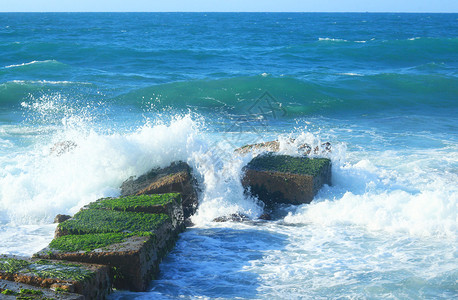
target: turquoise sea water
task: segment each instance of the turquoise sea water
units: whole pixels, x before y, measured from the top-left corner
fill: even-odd
[[[160,277],[146,293],[115,292],[111,299],[341,299],[449,299],[458,297],[458,185],[458,14],[192,13],[52,13],[35,14],[3,13],[0,17],[0,253],[30,255],[47,245],[53,236],[52,218],[59,213],[73,214],[84,205],[99,198],[119,194],[119,185],[127,178],[179,159],[189,162],[203,189],[194,226],[182,235],[175,249],[162,263]],[[290,137],[315,145],[327,140],[333,144],[333,186],[323,188],[311,205],[282,207],[275,222],[256,221],[263,209],[257,200],[245,195],[240,184],[241,168],[252,158],[233,156],[233,149],[248,143],[281,139],[283,153],[297,154],[296,148],[286,142]],[[245,223],[213,223],[213,218],[237,212],[249,215],[254,221]],[[78,147],[60,156],[50,150],[55,143],[72,140]]]

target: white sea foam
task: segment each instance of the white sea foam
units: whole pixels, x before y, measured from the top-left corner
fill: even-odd
[[[349,164],[333,169],[333,187],[328,187],[320,192],[317,199],[309,205],[303,205],[285,217],[285,222],[293,224],[320,224],[324,226],[338,225],[347,226],[359,226],[371,231],[402,232],[414,235],[425,236],[446,236],[457,239],[458,228],[457,224],[458,206],[458,189],[450,185],[449,179],[433,174],[424,183],[425,175],[419,176],[412,174],[398,173],[377,167],[368,160],[362,160],[354,164]]]
[[[9,65],[4,67],[5,68],[13,68],[26,66],[35,64],[52,63],[59,63],[55,60],[46,60],[42,61],[33,61],[25,63]]]
[[[320,41],[326,41],[341,42],[345,42],[348,41],[344,39],[332,38],[321,38],[321,37],[317,40]]]
[[[85,134],[73,129],[57,136],[62,140],[71,140],[78,146],[68,153],[58,156],[50,154],[50,149],[57,140],[32,147],[24,152],[2,158],[2,171],[0,179],[0,209],[7,217],[9,222],[21,224],[35,224],[41,221],[50,222],[55,214],[60,213],[74,214],[81,206],[104,196],[114,196],[118,194],[118,188],[124,180],[133,175],[140,175],[155,166],[165,166],[175,160],[187,160],[188,143],[194,133],[193,122],[189,117],[176,120],[169,125],[155,125],[147,124],[129,134],[102,134],[91,130]]]
[[[347,73],[339,73],[338,75],[354,76],[364,76],[364,75],[357,73],[349,72],[345,72]]]
[[[72,84],[85,85],[91,85],[91,83],[85,82],[64,81],[58,81],[40,80],[14,80],[9,82],[20,84],[41,84],[60,85],[68,85]]]
[[[207,223],[220,216],[225,216],[237,213],[241,213],[252,218],[259,217],[262,213],[262,205],[253,198],[244,195],[244,190],[241,183],[242,174],[241,170],[244,165],[249,161],[249,157],[238,157],[231,161],[225,163],[220,167],[215,159],[221,159],[212,151],[206,151],[205,153],[199,152],[193,153],[192,158],[193,164],[201,175],[203,179],[202,184],[204,189],[201,196],[199,209],[196,215],[192,219],[194,223],[201,224]]]
[[[8,225],[0,225],[0,234],[1,238],[0,249],[0,254],[7,254],[25,256],[30,256],[45,247],[52,239],[57,224],[35,225],[18,225],[14,226]]]

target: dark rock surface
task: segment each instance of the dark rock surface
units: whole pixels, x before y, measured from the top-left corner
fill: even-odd
[[[68,215],[58,214],[54,219],[54,223],[61,223],[71,218],[72,217]]]
[[[256,196],[261,200],[269,207],[276,203],[301,204],[306,203],[310,203],[320,188],[325,184],[331,185],[331,160],[324,158],[295,157],[284,155],[276,155],[269,153],[255,157],[244,169],[245,173],[242,183],[245,188],[249,189],[252,194]]]
[[[192,174],[189,165],[183,162],[175,162],[165,168],[156,168],[151,170],[147,173],[137,178],[131,178],[125,181],[121,186],[121,196],[134,195],[151,194],[174,193],[180,193],[182,196],[182,203],[184,215],[185,218],[189,218],[196,211],[198,203],[196,184],[196,181]]]

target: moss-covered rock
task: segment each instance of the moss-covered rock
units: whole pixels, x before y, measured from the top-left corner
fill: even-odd
[[[173,248],[178,236],[178,232],[174,231],[170,222],[165,222],[162,226],[154,231],[154,234],[150,232],[138,232],[134,234],[117,233],[101,234],[69,235],[55,238],[48,247],[35,254],[34,257],[82,262],[106,265],[111,267],[111,277],[113,281],[113,286],[118,289],[127,289],[135,291],[145,291],[151,281],[159,273],[159,263],[164,256]],[[101,242],[96,239],[102,235],[106,240]]]
[[[197,182],[193,176],[189,165],[181,161],[179,162],[175,162],[165,168],[156,168],[151,170],[147,173],[136,178],[132,177],[125,181],[121,186],[121,195],[125,196],[134,195],[173,193],[180,193],[182,197],[182,205],[185,219],[195,213],[198,204],[197,191]]]
[[[331,161],[326,158],[320,158],[296,157],[284,155],[276,155],[272,153],[268,153],[255,157],[244,169],[245,173],[242,184],[261,200],[269,206],[279,203],[297,204],[310,203],[320,188],[325,184],[331,185]]]
[[[116,198],[108,198],[100,199],[86,206],[72,218],[58,225],[55,238],[48,247],[35,254],[35,257],[92,263],[107,265],[111,267],[114,287],[121,289],[128,289],[136,291],[144,291],[150,282],[159,273],[159,262],[173,247],[178,237],[178,234],[184,230],[183,219],[183,212],[181,204],[181,195],[177,193],[154,195],[127,196]]]
[[[19,300],[17,299],[27,300],[31,299],[36,300],[85,300],[85,296],[81,295],[67,292],[63,289],[51,290],[53,289],[42,288],[22,283],[12,282],[13,281],[0,280],[0,299],[5,300]]]
[[[122,211],[138,212],[158,214],[165,214],[170,217],[173,226],[179,228],[180,230],[184,230],[184,214],[182,208],[181,194],[177,193],[169,193],[165,194],[143,195],[126,196],[117,198],[106,198],[100,199],[84,207],[83,209],[100,209]]]
[[[170,222],[170,217],[165,214],[155,214],[128,212],[108,210],[94,209],[86,209],[79,212],[71,219],[59,224],[56,231],[56,237],[71,234],[83,234],[106,233],[122,233],[151,232],[160,227],[165,222]]]
[[[49,249],[58,250],[66,252],[76,252],[81,251],[88,252],[96,249],[103,248],[115,244],[119,244],[125,242],[127,238],[134,236],[154,236],[154,234],[150,232],[138,232],[134,233],[101,233],[95,234],[73,235],[67,235],[55,238],[49,245]]]
[[[57,261],[38,259],[33,259],[9,256],[2,256],[0,259],[0,279],[14,282],[23,283],[42,288],[54,288],[58,287],[69,292],[81,294],[85,296],[89,299],[103,299],[110,290],[111,285],[109,277],[109,268],[104,266],[88,264],[72,263],[61,261]],[[43,294],[44,291],[27,289],[21,289],[14,291],[19,295],[30,294],[36,296],[40,293]],[[40,295],[37,299],[41,299]]]
[[[164,208],[172,204],[177,203],[181,204],[181,195],[178,193],[167,193],[165,194],[142,195],[134,196],[127,196],[116,198],[104,198],[97,201],[93,202],[86,206],[86,208],[93,209],[105,209],[121,211],[141,212],[150,213],[165,213],[167,212]]]
[[[323,169],[330,164],[330,160],[326,158],[317,158],[299,157],[295,157],[287,155],[275,155],[269,152],[268,154],[256,157],[250,161],[246,168],[259,171],[273,171],[277,172],[294,174],[316,176],[320,175]]]

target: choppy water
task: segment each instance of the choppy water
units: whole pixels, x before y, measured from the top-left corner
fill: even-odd
[[[75,213],[82,206],[103,196],[117,196],[120,184],[131,175],[139,175],[153,167],[164,166],[175,160],[188,161],[203,188],[198,212],[193,219],[196,226],[183,233],[174,251],[162,262],[160,277],[146,293],[115,292],[111,299],[175,299],[179,298],[260,299],[394,298],[447,299],[458,297],[457,205],[458,197],[458,37],[458,14],[289,14],[259,13],[43,14],[0,13],[0,253],[31,255],[48,244],[53,235],[52,218],[59,213]],[[236,212],[244,213],[255,219],[263,212],[258,200],[246,197],[240,184],[241,169],[251,158],[233,156],[233,149],[243,144],[292,137],[313,144],[332,142],[333,186],[323,188],[311,205],[282,207],[277,222],[213,223],[212,218]],[[72,140],[78,147],[60,156],[50,152],[55,143]],[[295,155],[295,147],[285,147],[282,152]]]

